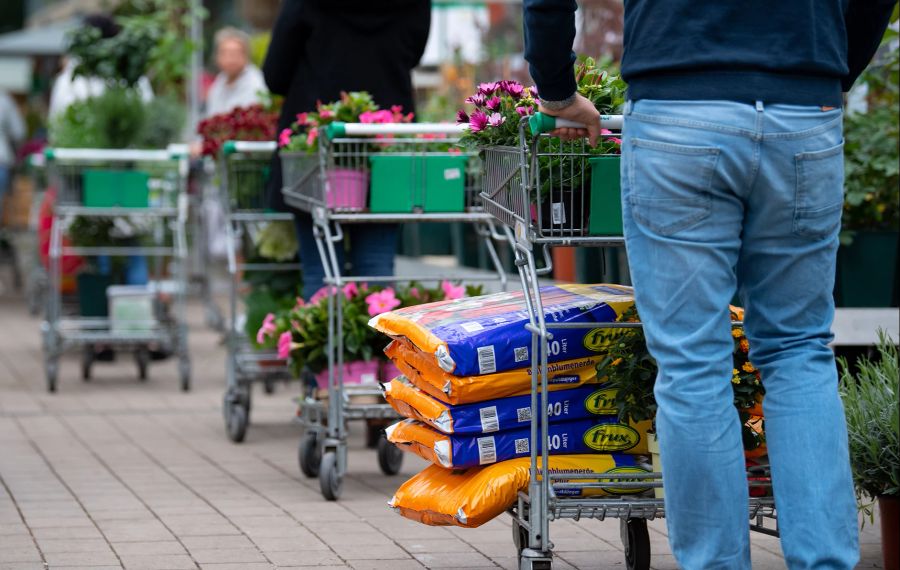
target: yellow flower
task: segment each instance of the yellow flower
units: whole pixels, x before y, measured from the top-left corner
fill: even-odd
[[[733,384],[738,384],[740,383],[740,379],[739,376],[735,375],[734,375],[731,380]]]
[[[743,334],[741,329],[739,328],[732,328],[732,329],[731,333],[734,338],[739,338],[744,335]]]
[[[747,339],[741,339],[740,342],[740,350],[746,353],[749,352],[749,343]]]
[[[617,358],[610,364],[613,366],[617,366],[622,362],[622,358]]]
[[[738,371],[735,367],[733,370],[733,376],[737,376],[739,372]]]
[[[754,366],[749,362],[747,362],[743,364],[742,369],[746,372],[751,373],[755,371],[756,370]]]

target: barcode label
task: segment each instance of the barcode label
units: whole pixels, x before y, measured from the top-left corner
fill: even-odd
[[[515,440],[515,452],[517,455],[522,454],[526,454],[530,452],[529,442],[528,438],[521,438]]]
[[[496,361],[494,347],[495,346],[491,345],[490,346],[480,347],[477,349],[477,353],[479,369],[480,374],[488,374],[496,372]]]
[[[516,363],[522,362],[528,360],[528,347],[520,347],[514,349],[514,358]]]
[[[566,223],[566,218],[565,211],[563,203],[552,203],[551,208],[551,219],[553,225],[561,225]]]
[[[463,330],[469,333],[479,332],[485,329],[480,323],[476,322],[468,322],[460,325]]]
[[[494,436],[477,438],[479,458],[479,464],[483,465],[486,464],[495,463],[497,459],[496,450],[496,446]]]
[[[444,170],[444,176],[445,180],[453,180],[460,179],[462,175],[461,168],[450,168]]]
[[[529,406],[524,408],[518,408],[516,411],[517,417],[517,421],[521,423],[522,422],[530,422],[532,418],[531,409]]]
[[[480,409],[480,420],[483,432],[485,433],[499,431],[500,428],[498,414],[496,405]]]

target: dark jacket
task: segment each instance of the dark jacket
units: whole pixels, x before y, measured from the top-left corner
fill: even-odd
[[[431,0],[391,0],[383,3],[363,0],[285,0],[275,25],[262,71],[270,92],[286,97],[279,123],[279,131],[293,123],[297,113],[314,110],[318,102],[327,103],[338,99],[342,91],[367,91],[382,108],[400,104],[407,111],[414,111],[414,102],[411,72],[418,64],[425,48],[430,28]],[[269,205],[278,210],[285,210],[281,192],[281,170],[277,155],[274,159],[269,189]]]
[[[625,0],[623,78],[628,82],[630,99],[762,101],[772,103],[841,106],[841,91],[847,91],[874,55],[897,0],[682,0]],[[524,0],[526,55],[541,96],[550,101],[567,99],[574,91],[572,42],[575,26],[576,0]]]

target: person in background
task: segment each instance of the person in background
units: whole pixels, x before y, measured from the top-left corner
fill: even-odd
[[[420,62],[429,34],[431,10],[431,0],[393,0],[389,2],[372,2],[361,0],[285,0],[275,24],[263,69],[270,92],[285,96],[278,132],[294,123],[297,113],[315,110],[317,102],[330,102],[339,99],[341,92],[367,91],[383,109],[399,104],[406,113],[415,111],[411,71]],[[354,275],[377,276],[393,275],[399,228],[393,224],[362,224],[349,227],[352,271]],[[323,285],[324,272],[314,240],[312,220],[306,213],[294,212],[298,234],[303,275],[303,296],[308,299]],[[267,196],[270,206],[277,210],[288,211],[281,194],[282,180],[280,160],[275,153]]]
[[[260,102],[261,96],[268,91],[261,71],[250,60],[250,36],[244,32],[232,27],[219,29],[215,36],[215,61],[219,71],[208,92],[206,104],[206,115],[211,116],[229,112],[238,107],[248,106]]]
[[[858,561],[857,511],[849,459],[847,429],[832,349],[833,289],[843,201],[842,98],[875,53],[897,0],[679,0],[653,1],[625,0],[622,74],[629,87],[624,113],[621,180],[624,232],[637,305],[650,351],[660,365],[655,388],[669,540],[678,565],[686,569],[751,569],[747,480],[740,425],[731,387],[733,339],[728,303],[737,293],[746,310],[744,323],[753,364],[760,370],[765,389],[765,426],[783,552],[789,569],[852,569]],[[572,47],[576,29],[576,0],[524,0],[525,51],[546,112],[585,125],[586,129],[559,129],[555,134],[568,138],[589,135],[593,144],[600,134],[599,114],[590,102],[576,93]]]
[[[14,145],[20,144],[26,136],[26,129],[24,121],[14,100],[6,91],[0,89],[0,221],[3,217],[3,207],[5,198],[11,183],[11,174],[15,161]]]

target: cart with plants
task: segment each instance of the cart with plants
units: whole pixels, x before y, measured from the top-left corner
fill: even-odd
[[[514,539],[521,569],[552,568],[551,520],[619,518],[627,569],[647,569],[650,564],[650,542],[646,521],[665,515],[658,453],[644,473],[607,473],[599,480],[596,474],[557,473],[550,469],[549,458],[555,446],[548,436],[551,415],[547,405],[549,390],[548,364],[557,360],[559,338],[574,334],[603,346],[606,356],[598,366],[598,376],[609,377],[621,421],[652,420],[654,409],[652,390],[656,367],[645,346],[637,314],[628,310],[613,322],[555,322],[546,314],[538,279],[553,270],[550,247],[568,246],[611,248],[624,246],[620,206],[618,136],[623,117],[610,114],[601,115],[602,141],[593,149],[584,141],[566,142],[546,134],[558,127],[582,127],[538,113],[535,99],[505,89],[502,83],[483,85],[468,102],[476,106],[472,114],[461,113],[460,120],[470,123],[465,138],[480,144],[485,167],[483,198],[484,209],[499,221],[512,242],[531,333],[531,410],[541,410],[530,417],[530,448],[530,481],[510,511]],[[755,466],[748,473],[748,486],[751,490],[751,528],[773,535],[774,502],[768,489],[771,484],[766,465]],[[734,312],[735,359],[744,359],[734,378],[737,405],[756,407],[761,390],[758,375],[746,359],[745,340],[740,332],[740,310]],[[614,113],[616,85],[581,63],[578,89],[595,102],[601,113]],[[751,456],[763,453],[760,419],[745,437],[745,447],[758,448]],[[648,440],[649,452],[654,453],[655,436]],[[520,117],[508,111],[514,107]]]
[[[271,157],[276,148],[274,142],[228,141],[222,147],[219,165],[223,186],[220,194],[226,225],[226,251],[229,280],[229,308],[226,319],[227,333],[226,390],[222,404],[227,434],[235,443],[243,441],[250,422],[252,383],[263,383],[266,393],[272,393],[275,382],[287,382],[292,378],[286,359],[267,346],[265,337],[256,334],[268,313],[293,304],[298,288],[300,266],[297,260],[297,249],[291,214],[267,211],[263,205]]]
[[[479,197],[481,169],[475,157],[455,147],[462,127],[452,124],[416,124],[398,108],[379,110],[365,93],[344,94],[340,102],[320,106],[316,113],[301,114],[293,132],[282,133],[283,193],[287,204],[312,215],[317,246],[324,267],[326,290],[313,312],[325,324],[316,330],[325,331],[324,351],[311,355],[306,350],[315,343],[304,342],[303,335],[313,328],[300,322],[293,323],[295,345],[307,361],[321,358],[318,385],[307,366],[308,390],[299,401],[299,420],[306,429],[299,448],[300,469],[309,477],[318,476],[323,497],[338,500],[347,468],[348,420],[366,420],[376,426],[398,416],[383,399],[375,372],[355,372],[344,356],[359,352],[361,335],[374,335],[376,346],[367,347],[366,353],[379,355],[384,343],[366,324],[373,315],[407,304],[415,304],[462,295],[464,288],[453,285],[454,275],[347,276],[339,261],[338,248],[342,246],[345,228],[354,224],[389,223],[460,223],[469,225],[483,243],[496,271],[489,278],[505,287],[507,281],[492,239],[498,236],[491,216],[482,210]],[[368,431],[368,445],[377,447],[380,467],[385,474],[398,473],[403,456],[380,432]],[[438,285],[430,289],[421,283],[435,281]],[[379,379],[387,381],[391,373],[382,372]]]
[[[183,148],[173,147],[161,150],[123,150],[60,148],[46,150],[48,177],[58,194],[53,210],[49,249],[49,289],[46,302],[46,316],[42,328],[45,369],[48,391],[56,391],[60,357],[68,349],[82,349],[82,379],[88,381],[98,347],[133,353],[140,380],[146,380],[152,351],[177,356],[181,390],[191,388],[185,304],[187,247],[185,234],[187,158]],[[150,280],[147,284],[115,286],[115,275],[123,270],[123,259],[146,260]],[[78,264],[78,304],[64,302],[61,285],[64,265]]]

